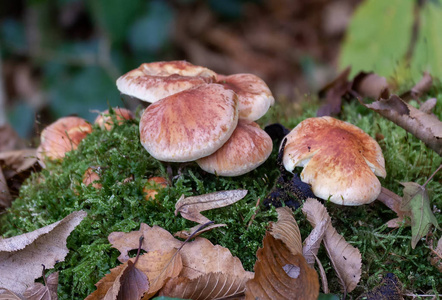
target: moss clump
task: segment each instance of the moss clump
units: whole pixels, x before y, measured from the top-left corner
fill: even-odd
[[[244,199],[231,206],[203,213],[211,220],[229,225],[203,234],[213,242],[229,248],[234,256],[238,256],[249,271],[253,269],[256,250],[260,245],[268,222],[277,219],[274,210],[265,210],[262,206],[249,228],[248,223],[255,211],[255,205],[258,198],[263,199],[271,189],[279,173],[276,163],[277,145],[268,161],[257,169],[243,176],[231,178],[216,177],[200,170],[196,164],[166,164],[153,159],[142,147],[139,142],[137,121],[128,121],[108,132],[97,128],[80,144],[77,151],[72,152],[59,164],[49,164],[46,170],[32,176],[22,187],[19,197],[1,220],[1,232],[6,237],[34,230],[59,220],[73,211],[82,209],[88,211],[88,216],[72,233],[68,239],[69,254],[64,261],[56,265],[56,269],[61,271],[59,293],[61,299],[83,298],[95,289],[94,284],[117,264],[118,251],[110,247],[107,237],[111,232],[138,230],[141,222],[162,227],[173,233],[196,225],[178,216],[174,216],[174,206],[177,199],[183,194],[187,196],[203,194],[219,190],[246,189],[250,192]],[[360,249],[363,262],[363,275],[359,286],[351,295],[356,296],[373,288],[387,272],[394,273],[407,289],[420,293],[426,293],[442,289],[439,272],[427,261],[431,250],[421,241],[413,251],[410,244],[411,228],[404,227],[393,229],[386,228],[385,223],[396,215],[381,203],[375,203],[359,207],[344,207],[326,203],[335,228],[351,243]],[[377,136],[386,160],[387,178],[381,181],[383,186],[402,196],[402,189],[398,182],[411,181],[423,184],[442,161],[440,157],[421,142],[391,122],[356,103],[345,104],[339,118],[357,125],[373,137]],[[265,122],[279,122],[291,128],[303,119],[314,116],[316,107],[307,108],[297,107],[299,114],[286,118],[282,117],[287,110],[276,107]],[[162,176],[171,179],[172,185],[160,191],[156,201],[146,201],[142,190],[150,176]],[[89,167],[98,168],[103,188],[99,190],[81,183],[83,175]],[[441,177],[437,175],[427,187],[434,206],[440,209],[442,205]],[[322,249],[319,256],[326,270],[332,291],[339,291],[340,287],[330,263]],[[298,209],[295,213],[303,239],[312,229]],[[435,114],[442,117],[442,94],[434,91],[438,101]],[[442,215],[436,214],[439,224],[442,224]],[[436,231],[433,239],[438,239],[441,233]]]

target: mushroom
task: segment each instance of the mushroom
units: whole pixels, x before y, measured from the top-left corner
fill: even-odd
[[[167,179],[163,177],[152,177],[148,179],[148,185],[147,185],[143,188],[143,192],[146,194],[145,199],[148,200],[155,200],[156,195],[157,195],[159,190],[167,187],[168,185]]]
[[[272,138],[254,122],[244,120],[240,120],[235,130],[230,138],[223,146],[210,156],[200,158],[197,162],[200,167],[207,172],[222,176],[237,176],[242,175],[260,166],[271,154],[273,147]]]
[[[105,110],[98,115],[94,122],[94,123],[99,125],[102,129],[108,130],[108,131],[112,129],[114,122],[111,115],[110,116],[109,110]],[[130,110],[123,108],[113,108],[113,109],[115,116],[116,121],[117,119],[117,124],[120,125],[122,124],[123,120],[130,120],[134,119],[134,115],[133,114]]]
[[[204,84],[183,91],[162,99],[146,108],[140,120],[140,139],[142,144],[149,153],[158,160],[174,162],[183,162],[192,161],[211,154],[220,148],[230,137],[237,126],[238,118],[237,97],[234,92],[218,84]]]
[[[102,188],[102,184],[96,181],[100,181],[101,178],[100,177],[93,168],[89,167],[83,176],[83,181],[81,182],[87,186],[91,185],[91,183],[93,187],[97,189],[101,189]]]
[[[153,103],[161,99],[187,89],[203,84],[215,82],[216,73],[206,68],[200,66],[196,66],[186,61],[171,61],[169,62],[160,62],[146,63],[118,78],[116,83],[119,91],[124,94],[135,97],[143,101]]]
[[[218,75],[217,82],[229,89],[233,90],[238,96],[239,114],[239,118],[254,121],[259,119],[268,111],[270,107],[274,105],[274,98],[270,90],[264,81],[258,77],[252,74],[236,74],[227,76]]]
[[[54,160],[65,158],[65,153],[76,149],[78,145],[88,134],[92,132],[92,126],[84,119],[77,117],[65,117],[61,118],[44,129],[41,134],[41,143],[37,150],[37,157],[42,167],[45,167],[45,160],[49,159]]]
[[[295,167],[305,167],[301,173],[301,180],[311,185],[313,193],[318,197],[339,204],[348,206],[366,204],[375,200],[380,193],[381,185],[376,176],[386,177],[385,164],[381,149],[375,140],[359,128],[349,123],[329,117],[308,118],[300,123],[286,136],[287,142],[284,150],[283,163],[286,170],[292,172]]]

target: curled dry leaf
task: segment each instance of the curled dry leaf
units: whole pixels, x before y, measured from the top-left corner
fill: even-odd
[[[9,190],[6,179],[1,168],[0,169],[0,207],[8,207],[11,205],[12,201],[12,197]]]
[[[400,209],[400,208],[402,204],[402,197],[383,187],[381,187],[381,192],[378,196],[377,200],[383,203],[389,208],[395,212],[398,216],[397,218],[390,220],[386,223],[389,228],[395,228],[400,227],[403,221],[407,219],[403,218],[405,217],[406,213]]]
[[[372,72],[369,73],[361,72],[355,76],[353,80],[352,89],[363,97],[367,97],[377,99],[383,98],[384,99],[389,97],[389,86],[387,81],[385,77],[382,77]]]
[[[276,208],[278,215],[278,221],[272,224],[270,231],[271,235],[275,238],[281,240],[287,247],[293,255],[302,254],[302,243],[301,236],[298,225],[295,220],[292,213],[291,209],[287,207]]]
[[[410,90],[400,95],[400,99],[408,100],[412,98],[415,99],[419,98],[422,95],[428,92],[431,88],[433,84],[433,81],[432,77],[428,72],[424,72],[423,75],[422,79]]]
[[[315,258],[317,254],[322,241],[326,230],[330,224],[331,221],[330,218],[325,218],[321,220],[318,220],[317,226],[311,231],[308,237],[304,240],[303,255],[309,265],[313,267],[316,260]]]
[[[8,175],[8,177],[12,177],[16,174],[26,170],[30,168],[37,162],[36,153],[36,149],[23,149],[19,150],[0,152],[0,161],[3,161],[2,168],[5,164],[13,173]]]
[[[23,295],[27,300],[58,300],[57,291],[59,274],[58,272],[54,272],[47,277],[45,281],[46,285],[39,283],[34,283],[31,287],[27,288]]]
[[[432,245],[430,247],[431,251],[432,250],[432,254],[430,260],[431,264],[437,268],[441,273],[442,271],[442,238],[440,238],[435,249],[432,249]]]
[[[429,197],[425,187],[413,182],[407,182],[405,183],[401,183],[404,187],[404,194],[402,203],[400,209],[405,212],[405,214],[411,218],[412,236],[412,248],[414,249],[420,238],[427,234],[432,224],[437,228],[439,228],[437,220],[433,214],[430,205]]]
[[[227,206],[232,204],[240,200],[245,197],[248,191],[246,190],[229,190],[227,191],[220,191],[203,195],[190,197],[184,197],[184,195],[178,200],[175,206],[175,216],[180,211],[182,217],[188,220],[203,224],[211,221],[199,212],[213,209]]]
[[[169,297],[185,299],[218,299],[239,296],[245,292],[245,285],[248,278],[244,277],[233,276],[218,272],[216,273],[212,273],[204,274],[192,280],[185,277],[172,278],[164,289],[160,291],[160,295]]]
[[[63,261],[69,250],[66,248],[66,239],[75,227],[86,217],[87,213],[83,211],[78,211],[72,213],[60,221],[54,223],[29,233],[5,239],[0,239],[0,269],[2,273],[0,277],[0,286],[8,289],[20,295],[25,291],[27,287],[33,283],[35,279],[41,276],[41,265],[44,264],[47,268],[51,268],[58,262]]]
[[[336,229],[329,223],[323,238],[324,243],[327,253],[338,276],[344,288],[345,293],[350,292],[355,288],[360,279],[362,270],[361,271],[362,264],[361,255],[358,249],[350,245],[342,236],[337,233]],[[313,227],[318,226],[320,221],[322,221],[321,217],[330,218],[324,206],[315,199],[309,198],[304,204],[302,210]]]
[[[319,292],[319,285],[318,276],[315,270],[309,267],[302,254],[293,255],[283,241],[276,239],[267,231],[263,241],[263,248],[260,248],[257,253],[257,261],[254,268],[255,273],[255,277],[246,283],[246,299],[317,299]]]
[[[191,228],[187,230],[183,230],[175,233],[174,236],[182,239],[186,239],[192,236],[193,234],[193,238],[194,238],[201,234],[201,233],[209,231],[215,228],[228,226],[225,224],[212,224],[205,227],[197,232],[197,230],[201,228],[201,225],[198,225]]]
[[[23,300],[20,297],[11,291],[7,289],[3,288],[0,287],[0,300]]]
[[[442,122],[433,114],[423,112],[406,103],[396,95],[392,95],[390,98],[381,100],[368,104],[361,103],[367,107],[377,112],[384,117],[411,133],[426,144],[430,148],[440,155],[442,156]]]

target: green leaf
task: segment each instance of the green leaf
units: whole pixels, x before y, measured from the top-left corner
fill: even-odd
[[[338,300],[340,299],[337,295],[333,294],[326,294],[320,293],[318,297],[318,300]]]
[[[400,210],[410,213],[411,220],[412,234],[412,248],[414,249],[420,238],[427,234],[432,223],[436,228],[439,228],[437,221],[431,210],[429,198],[428,194],[425,188],[417,183],[411,182],[404,182],[406,183],[401,183],[404,187],[404,194]]]

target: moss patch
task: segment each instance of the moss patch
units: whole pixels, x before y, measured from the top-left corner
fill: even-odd
[[[213,242],[229,248],[234,256],[238,256],[249,271],[253,269],[256,250],[260,245],[269,221],[277,220],[275,212],[261,207],[250,227],[246,227],[255,211],[255,205],[258,198],[263,199],[269,192],[279,174],[276,164],[277,145],[268,161],[257,169],[243,176],[231,178],[218,177],[202,172],[195,163],[182,165],[162,163],[152,158],[140,144],[137,121],[129,121],[109,131],[96,128],[80,145],[77,151],[70,152],[62,163],[52,163],[40,173],[32,175],[22,187],[19,198],[1,219],[0,233],[7,237],[34,230],[59,220],[73,211],[82,209],[88,212],[87,218],[76,228],[68,239],[69,253],[64,262],[57,264],[56,269],[60,271],[59,299],[82,298],[95,290],[94,284],[117,264],[118,251],[110,247],[107,237],[111,232],[138,230],[141,222],[162,227],[173,233],[196,225],[174,214],[174,206],[177,199],[183,194],[187,196],[203,194],[219,190],[246,189],[250,192],[244,199],[231,206],[203,213],[212,220],[229,226],[203,234]],[[384,224],[396,215],[379,202],[360,207],[342,207],[330,203],[326,204],[334,225],[345,238],[361,250],[363,262],[363,274],[359,287],[352,294],[356,296],[370,289],[380,281],[380,277],[388,272],[395,273],[407,288],[418,293],[441,290],[440,274],[428,261],[430,249],[421,241],[413,251],[410,246],[411,228],[388,229]],[[383,186],[402,196],[402,189],[398,182],[413,181],[423,184],[442,161],[440,157],[418,140],[394,124],[356,103],[346,104],[339,118],[357,125],[379,141],[386,159],[387,178],[381,181]],[[283,117],[286,109],[276,106],[263,123],[279,122],[291,128],[304,118],[315,116],[316,106],[298,107],[299,114]],[[171,179],[172,185],[160,191],[155,201],[144,200],[143,187],[147,185],[147,179],[153,176],[161,176]],[[427,187],[434,206],[442,209],[442,197],[441,176],[437,175]],[[101,178],[102,190],[81,184],[83,175],[89,167],[96,168]],[[340,290],[336,277],[324,253],[320,251],[320,258],[326,269],[333,293]],[[304,239],[312,229],[298,209],[295,214]],[[442,113],[442,94],[434,90],[433,95],[438,97],[438,103],[435,113],[440,117]],[[436,212],[438,223],[442,225],[442,216]],[[440,232],[434,232],[434,239],[440,238]]]

